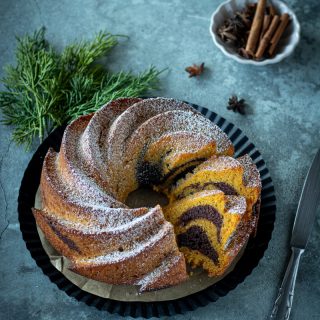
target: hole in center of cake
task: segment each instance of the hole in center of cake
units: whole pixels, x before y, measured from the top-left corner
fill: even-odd
[[[126,201],[126,205],[127,205],[132,208],[149,207],[153,207],[157,205],[158,204],[163,207],[167,205],[169,201],[167,197],[163,194],[155,191],[150,187],[141,187],[136,190],[130,193],[127,198]]]

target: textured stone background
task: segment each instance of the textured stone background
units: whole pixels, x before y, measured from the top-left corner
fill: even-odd
[[[276,65],[258,68],[241,65],[224,57],[213,44],[208,32],[210,16],[220,2],[212,0],[194,1],[171,0],[161,1],[122,1],[82,0],[66,1],[14,0],[0,0],[0,65],[14,62],[15,35],[31,32],[43,25],[47,26],[47,37],[59,49],[75,38],[88,37],[102,28],[115,33],[129,35],[131,39],[123,41],[111,54],[108,62],[113,70],[125,69],[142,70],[151,63],[161,68],[169,67],[170,71],[162,76],[163,88],[156,94],[187,100],[211,109],[234,123],[245,132],[261,151],[272,175],[276,189],[278,210],[274,233],[268,249],[259,265],[247,279],[233,291],[217,302],[175,319],[265,319],[270,312],[289,252],[288,247],[289,236],[302,184],[312,158],[320,144],[320,106],[320,78],[319,74],[320,48],[320,2],[316,0],[302,1],[287,1],[295,11],[302,25],[302,39],[294,54],[286,60]],[[20,232],[17,213],[17,197],[22,175],[32,155],[32,151],[27,153],[10,141],[11,128],[0,126],[0,236],[0,319],[118,319],[119,317],[105,314],[76,301],[58,289],[38,268],[26,248]],[[320,217],[319,213],[308,247],[302,260],[297,282],[292,319],[320,319],[320,253]],[[245,117],[227,111],[225,106],[229,96],[235,93],[244,97],[251,106],[251,114]],[[207,70],[201,79],[189,79],[183,68],[194,62],[206,62]]]

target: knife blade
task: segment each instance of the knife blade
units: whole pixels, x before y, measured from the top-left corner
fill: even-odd
[[[285,320],[289,319],[293,301],[295,283],[298,271],[300,259],[306,247],[315,219],[317,208],[320,202],[320,148],[316,154],[309,170],[302,189],[302,193],[299,201],[293,228],[291,238],[291,247],[292,253],[281,285],[272,311],[269,319]]]
[[[315,156],[311,166],[309,170],[302,189],[302,193],[300,198],[292,232],[291,242],[291,246],[304,249],[306,246],[314,223],[317,210],[320,200],[320,148]]]

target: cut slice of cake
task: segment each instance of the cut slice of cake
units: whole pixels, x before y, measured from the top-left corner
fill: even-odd
[[[203,190],[213,190],[218,189],[229,195],[240,195],[246,197],[247,207],[247,211],[246,218],[251,225],[251,229],[255,230],[259,212],[261,187],[261,181],[259,172],[249,156],[245,155],[237,159],[228,156],[212,157],[195,168],[192,173],[187,174],[185,178],[181,179],[166,192],[170,200],[170,203]]]
[[[246,201],[244,197],[240,196],[233,196],[225,195],[221,190],[211,190],[207,191],[201,191],[176,201],[164,208],[164,212],[166,219],[174,225],[178,246],[185,256],[187,262],[193,267],[201,267],[207,271],[209,276],[218,276],[223,274],[228,268],[237,254],[243,246],[247,239],[246,234],[243,230],[247,226],[243,222],[243,218],[246,212]],[[236,243],[233,239],[237,239]]]

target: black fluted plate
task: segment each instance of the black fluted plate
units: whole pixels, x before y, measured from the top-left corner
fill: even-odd
[[[232,290],[248,276],[257,265],[266,250],[271,237],[275,219],[276,201],[272,180],[265,163],[260,153],[243,132],[225,119],[203,107],[191,104],[196,109],[218,126],[229,136],[235,147],[235,158],[245,154],[249,154],[259,170],[262,182],[261,209],[256,238],[250,239],[243,255],[236,265],[233,271],[221,280],[208,288],[188,296],[174,300],[159,302],[124,302],[103,298],[84,291],[72,283],[52,265],[42,246],[31,209],[34,205],[35,197],[40,182],[40,178],[43,161],[49,147],[59,150],[65,126],[55,129],[39,147],[32,158],[24,174],[19,193],[18,206],[20,228],[27,247],[37,264],[50,279],[54,283],[67,294],[86,304],[111,313],[116,313],[122,316],[141,317],[150,318],[184,313],[206,305],[225,295]]]

